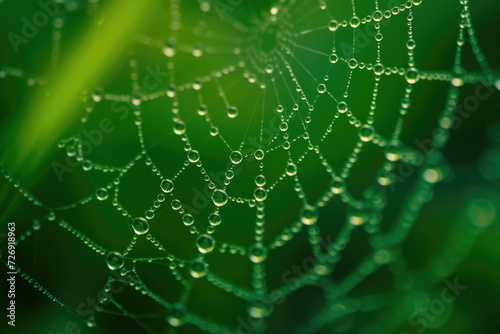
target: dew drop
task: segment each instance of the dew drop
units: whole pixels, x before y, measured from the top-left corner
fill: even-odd
[[[250,260],[254,263],[261,263],[267,258],[268,252],[266,247],[261,243],[257,243],[255,244],[249,248],[249,252],[248,253]]]
[[[108,197],[108,192],[106,188],[98,188],[96,192],[96,198],[101,201],[103,201],[107,199]]]
[[[172,192],[174,188],[174,184],[172,180],[170,179],[164,179],[163,181],[162,179],[161,186],[160,184],[161,189],[164,193],[168,193]]]
[[[194,218],[191,214],[187,213],[182,216],[182,221],[185,226],[189,226],[193,224],[194,222]]]
[[[374,135],[375,131],[373,127],[369,125],[365,125],[360,128],[359,133],[360,138],[363,142],[367,142],[371,141],[374,137]]]
[[[288,163],[285,170],[287,175],[290,176],[295,176],[297,172],[297,166],[293,163]]]
[[[336,20],[332,20],[329,22],[328,29],[333,32],[337,30],[339,26],[339,24]]]
[[[220,224],[222,220],[221,215],[217,213],[213,213],[209,215],[208,219],[211,226],[216,226],[220,225]]]
[[[135,218],[132,224],[135,234],[140,235],[146,234],[149,230],[149,225],[148,220],[142,217],[137,217],[139,218]]]
[[[359,17],[355,16],[354,16],[350,19],[349,23],[352,28],[356,28],[359,27],[360,23],[360,21]]]
[[[231,162],[236,165],[241,163],[243,158],[243,157],[240,151],[233,151],[232,153],[231,151],[230,158]]]
[[[319,94],[324,94],[326,92],[326,88],[325,84],[320,84],[317,86],[317,90]]]
[[[263,159],[265,154],[263,150],[259,149],[258,149],[254,152],[254,156],[256,160],[261,160]]]
[[[193,278],[201,278],[205,276],[208,272],[208,264],[202,259],[196,259],[190,263],[189,269],[190,273]]]
[[[257,188],[254,193],[254,197],[257,202],[264,202],[267,197],[267,190],[266,190],[263,188]]]
[[[338,195],[344,192],[346,188],[345,180],[342,178],[337,176],[333,178],[330,183],[330,188],[332,192],[333,193]]]
[[[211,236],[207,234],[201,234],[197,239],[196,244],[199,251],[199,252],[204,254],[210,252],[214,249],[215,245],[215,241],[212,236]]]
[[[236,118],[238,115],[238,109],[236,107],[232,106],[233,107],[229,107],[227,111],[227,114],[229,118]]]
[[[109,252],[106,258],[106,262],[110,270],[117,270],[123,267],[124,265],[124,259],[122,254],[117,252]]]
[[[300,217],[301,221],[304,225],[312,225],[316,222],[318,218],[318,214],[317,209],[316,207],[309,205],[307,205],[302,208]]]
[[[173,126],[173,130],[176,135],[181,135],[185,133],[186,131],[186,126],[184,122],[180,121],[176,121]]]
[[[167,321],[170,325],[174,327],[178,327],[184,324],[185,322],[185,313],[186,313],[184,305],[180,304],[181,303],[177,303],[173,305],[173,306],[169,311],[167,317]]]
[[[264,175],[260,174],[261,175],[257,175],[255,179],[255,182],[257,186],[262,187],[266,184],[266,179]]]
[[[212,200],[213,202],[216,206],[221,207],[225,205],[228,201],[228,196],[226,192],[224,190],[220,189],[216,189],[212,194]]]
[[[406,70],[405,77],[406,81],[410,84],[415,84],[419,79],[419,71],[415,68],[410,68]]]
[[[193,163],[197,163],[200,159],[200,155],[198,151],[196,150],[190,150],[188,153],[188,158],[189,162]]]
[[[337,106],[337,110],[341,113],[343,113],[347,112],[348,108],[348,106],[346,102],[344,101],[340,101],[342,102],[339,102]]]

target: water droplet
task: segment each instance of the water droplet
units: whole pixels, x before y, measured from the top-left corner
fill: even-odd
[[[200,159],[200,155],[198,151],[196,150],[190,150],[188,153],[188,158],[189,162],[193,163],[197,163]]]
[[[266,247],[261,243],[257,243],[249,248],[249,252],[248,253],[250,260],[254,263],[262,263],[267,257],[268,252]]]
[[[109,252],[106,258],[106,262],[110,270],[117,270],[123,267],[124,265],[124,259],[122,254],[117,252]]]
[[[92,94],[92,98],[94,102],[99,102],[102,100],[103,94],[103,90],[101,88],[97,88]]]
[[[375,22],[380,22],[383,18],[383,14],[380,10],[376,10],[373,14],[372,17]]]
[[[337,30],[339,26],[338,22],[336,20],[332,20],[329,22],[328,29],[333,32]]]
[[[224,190],[220,189],[216,189],[212,194],[212,199],[215,205],[219,207],[224,206],[228,201],[228,196],[226,192]]]
[[[257,202],[264,202],[267,197],[267,191],[263,188],[257,188],[254,193],[254,197]]]
[[[168,193],[172,192],[174,188],[174,184],[172,180],[170,179],[163,179],[161,183],[161,189],[164,193]]]
[[[197,113],[201,116],[205,116],[207,113],[207,106],[203,104],[199,106]]]
[[[345,180],[342,178],[337,176],[333,179],[331,180],[330,187],[332,193],[336,194],[340,194],[344,192],[346,188]]]
[[[387,147],[386,154],[385,154],[387,159],[390,161],[398,161],[400,158],[400,147],[399,143],[395,142],[397,143],[392,143]]]
[[[263,318],[269,315],[271,311],[271,309],[268,303],[264,303],[259,301],[255,301],[252,305],[250,305],[248,309],[248,313],[252,318],[259,319]]]
[[[336,53],[332,53],[329,58],[330,63],[337,63],[339,59],[338,55]]]
[[[356,69],[358,65],[358,61],[354,58],[350,58],[352,59],[349,59],[348,63],[348,67],[351,69]]]
[[[173,57],[175,54],[175,42],[174,40],[170,40],[163,48],[162,50],[165,56],[169,57]]]
[[[211,226],[216,226],[220,225],[220,224],[222,220],[221,215],[217,213],[213,213],[209,215],[208,219]]]
[[[185,322],[185,306],[179,303],[177,303],[173,305],[173,306],[169,311],[167,317],[167,321],[170,325],[174,327],[178,327],[184,324]]]
[[[229,107],[227,111],[227,114],[229,118],[236,118],[238,115],[238,109],[236,107],[232,106],[233,107]]]
[[[198,249],[200,253],[208,253],[212,251],[214,249],[215,245],[215,241],[212,236],[211,236],[207,234],[201,234],[197,239],[196,244]]]
[[[380,63],[378,63],[374,65],[373,70],[376,75],[381,75],[383,74],[385,70],[384,66]]]
[[[96,192],[96,197],[98,200],[103,201],[107,199],[108,197],[108,192],[106,188],[98,188]]]
[[[293,163],[288,163],[285,170],[287,175],[290,176],[295,176],[297,172],[297,166]]]
[[[135,234],[140,235],[146,234],[147,233],[149,229],[149,225],[148,220],[142,217],[137,217],[139,218],[135,218],[132,224]]]
[[[349,23],[352,28],[355,28],[359,27],[360,23],[360,19],[356,16],[354,16],[350,19]]]
[[[406,44],[407,49],[412,50],[416,47],[416,43],[414,39],[409,39]]]
[[[257,175],[255,179],[255,182],[257,186],[262,187],[266,184],[266,179],[264,175],[260,174],[261,175]]]
[[[256,160],[261,160],[263,159],[265,154],[263,150],[259,149],[254,152],[254,156]]]
[[[415,68],[410,68],[406,70],[405,77],[406,81],[410,84],[415,84],[419,79],[419,71]]]
[[[318,216],[317,208],[313,206],[309,205],[305,205],[302,209],[300,218],[302,223],[305,225],[312,225],[317,222]]]
[[[185,133],[186,131],[186,126],[184,122],[180,121],[176,121],[173,126],[173,130],[176,135],[181,135]]]
[[[440,169],[436,167],[429,167],[431,168],[427,168],[423,173],[422,176],[425,181],[429,183],[437,183],[442,180],[443,176],[443,175]]]
[[[190,273],[193,278],[201,278],[205,276],[208,272],[208,264],[202,259],[196,259],[190,263],[189,269]]]
[[[348,108],[348,106],[346,102],[344,101],[340,101],[342,102],[339,102],[337,106],[337,110],[341,113],[343,113],[347,112]]]
[[[349,216],[349,223],[356,226],[362,225],[365,221],[365,217],[363,213],[360,211],[353,211]]]
[[[193,224],[194,222],[194,218],[191,214],[187,213],[182,216],[182,221],[185,226],[189,226]]]
[[[281,122],[279,126],[280,131],[284,132],[288,130],[288,123],[284,122]]]
[[[360,138],[363,142],[367,142],[371,141],[374,137],[375,131],[373,127],[369,125],[365,125],[360,128],[359,133]]]
[[[243,157],[240,151],[233,151],[232,153],[231,151],[230,158],[231,162],[236,165],[241,163],[243,158]]]
[[[319,84],[317,88],[318,93],[323,94],[326,92],[326,86],[323,84]]]

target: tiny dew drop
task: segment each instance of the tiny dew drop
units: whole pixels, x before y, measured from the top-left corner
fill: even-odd
[[[233,151],[232,153],[231,151],[230,158],[231,162],[236,165],[241,163],[243,158],[243,157],[240,151]]]
[[[168,41],[162,49],[162,50],[165,56],[169,57],[173,57],[175,54],[175,41],[173,40]]]
[[[316,222],[318,218],[318,214],[317,209],[316,207],[309,205],[307,205],[302,208],[300,217],[301,221],[304,225],[312,225]]]
[[[213,213],[209,215],[208,219],[211,226],[216,226],[220,225],[220,224],[222,220],[221,215],[217,213]]]
[[[193,278],[201,278],[205,276],[208,272],[208,266],[206,262],[202,259],[196,259],[190,263],[189,269],[190,273]]]
[[[220,189],[216,189],[212,194],[212,199],[214,204],[219,207],[224,206],[228,201],[228,196],[226,192],[224,190]]]
[[[117,270],[123,267],[124,263],[124,259],[122,254],[117,252],[109,252],[106,258],[106,262],[110,270]]]
[[[227,113],[228,117],[231,118],[236,118],[238,115],[238,109],[236,107],[232,106],[228,108]]]
[[[249,252],[248,252],[250,260],[254,263],[262,263],[267,257],[268,251],[267,253],[267,248],[261,243],[257,243],[249,248]]]
[[[146,234],[149,230],[149,225],[148,220],[142,217],[137,217],[139,218],[135,218],[132,224],[135,234],[140,235]]]
[[[288,123],[284,122],[281,122],[279,126],[280,131],[284,132],[288,130]]]
[[[106,188],[98,188],[96,192],[96,197],[98,200],[103,201],[107,199],[108,197],[108,192]]]
[[[354,16],[350,19],[349,23],[352,28],[356,28],[359,27],[360,23],[360,21],[359,17],[355,16]]]
[[[400,146],[399,143],[395,142],[396,143],[392,143],[387,147],[386,154],[385,153],[386,157],[389,161],[398,161],[400,158],[400,154],[401,154],[400,150]]]
[[[170,179],[163,179],[160,186],[162,190],[164,193],[168,193],[172,192],[174,188],[174,184],[172,180]]]
[[[271,309],[268,304],[258,301],[254,301],[248,308],[248,314],[253,318],[257,319],[261,319],[266,317],[271,313]]]
[[[371,141],[374,137],[375,131],[373,127],[369,125],[365,125],[360,128],[359,133],[360,138],[363,142],[367,142]]]
[[[215,241],[212,236],[211,236],[207,234],[201,234],[197,239],[196,244],[199,251],[199,252],[204,254],[210,252],[214,249],[215,245]]]
[[[177,303],[173,305],[173,306],[169,311],[167,317],[167,321],[170,325],[174,327],[178,327],[184,324],[185,322],[185,313],[186,313],[184,305],[179,303]]]
[[[355,226],[357,226],[362,225],[365,221],[365,217],[362,211],[353,211],[349,216],[349,223]]]

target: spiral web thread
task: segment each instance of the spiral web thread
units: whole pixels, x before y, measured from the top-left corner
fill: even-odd
[[[401,255],[401,244],[414,223],[422,206],[429,199],[434,184],[441,180],[445,171],[439,162],[439,153],[449,138],[453,113],[459,101],[461,85],[483,82],[493,86],[491,71],[475,37],[467,0],[460,1],[461,13],[453,72],[427,72],[419,69],[413,51],[419,46],[413,35],[413,12],[421,9],[422,0],[407,1],[391,8],[384,8],[375,0],[372,11],[364,17],[358,17],[352,0],[352,16],[346,20],[337,20],[329,2],[281,1],[267,13],[261,27],[274,28],[278,37],[267,50],[259,43],[260,29],[246,27],[228,13],[224,17],[227,24],[246,37],[227,41],[231,61],[226,67],[187,82],[176,82],[176,57],[189,56],[205,57],[205,53],[227,55],[228,50],[210,46],[213,36],[199,36],[207,40],[203,46],[185,46],[177,36],[178,28],[172,28],[168,39],[158,40],[150,36],[137,36],[136,47],[153,49],[164,53],[168,60],[169,84],[154,92],[141,93],[139,67],[142,62],[133,53],[129,60],[132,95],[98,90],[84,96],[85,110],[81,119],[83,125],[92,117],[99,117],[93,110],[104,101],[130,102],[134,109],[133,116],[140,148],[132,160],[122,166],[113,166],[94,161],[83,154],[81,132],[59,142],[61,147],[80,162],[83,170],[113,174],[114,181],[96,187],[96,193],[64,207],[49,207],[37,199],[3,168],[3,174],[26,199],[47,212],[19,237],[18,248],[31,236],[40,232],[45,224],[55,223],[102,257],[111,270],[117,270],[126,278],[122,280],[159,304],[167,313],[167,322],[172,326],[191,324],[204,331],[216,333],[237,331],[210,321],[186,308],[192,287],[199,280],[205,280],[249,304],[249,314],[256,318],[271,317],[264,303],[255,302],[267,300],[277,301],[306,286],[316,286],[323,290],[326,301],[321,309],[296,331],[302,333],[312,333],[345,316],[359,312],[375,312],[384,308],[388,296],[349,297],[350,292],[371,274],[384,265],[396,276],[403,276],[407,266]],[[449,83],[447,99],[437,123],[440,135],[433,138],[435,150],[424,157],[399,139],[408,112],[415,112],[410,106],[414,86],[426,81],[439,81]],[[116,210],[130,221],[130,243],[124,250],[105,249],[63,219],[58,218],[59,213],[99,200],[111,201]],[[174,139],[185,151],[186,161],[176,173],[166,175],[150,156],[148,143],[143,139],[143,106],[154,100],[167,101],[173,122]],[[299,278],[270,291],[266,282],[266,259],[269,253],[290,243],[295,235],[307,233],[310,246],[317,260],[315,267]],[[260,122],[259,147],[249,146],[244,128],[242,141],[235,144],[225,139],[223,126],[239,117],[242,110],[229,92],[231,88],[223,80],[227,77],[237,78],[249,85],[258,85],[264,94],[256,100],[254,121]],[[157,198],[138,220],[119,200],[120,182],[136,164],[145,164],[157,178]],[[295,194],[302,203],[301,214],[269,242],[265,243],[267,199],[283,181],[292,178]],[[196,237],[199,256],[191,259],[177,257],[148,230],[157,223],[154,219],[156,213],[170,209],[175,220]],[[204,168],[203,150],[190,142],[189,120],[198,116],[207,123],[211,140],[220,141],[226,148],[230,168],[225,171],[223,185],[217,183]],[[193,217],[176,196],[178,179],[195,165],[212,193],[212,213],[210,217]],[[394,184],[397,166],[404,162],[418,167],[419,175],[398,216],[387,231],[381,232],[382,210],[388,205],[383,199]],[[385,159],[366,199],[360,200],[350,193],[348,179],[360,153],[369,145],[380,147]],[[218,227],[232,222],[224,219],[224,205],[250,206],[256,214],[253,245],[238,245],[217,238]],[[397,77],[405,87],[391,135],[387,138],[377,132],[377,102],[379,98],[379,84],[388,77]],[[336,284],[327,278],[334,268],[354,231],[361,228],[370,236],[371,252],[352,273]],[[208,269],[211,251],[232,254],[253,263],[253,288],[239,287]],[[179,300],[165,300],[142,281],[135,264],[151,262],[167,265],[184,290]],[[390,21],[386,28],[383,23],[403,16],[407,25],[406,53],[407,65],[401,68],[384,62],[382,46],[384,29],[392,28]],[[351,153],[340,169],[332,167],[325,153],[331,147],[323,143],[335,134],[336,122],[343,117],[359,135]],[[340,55],[335,37],[340,32],[352,31],[352,51],[356,48],[356,33],[366,25],[374,25],[376,53],[362,56],[373,60],[369,63]],[[336,198],[347,207],[349,212],[339,232],[327,249],[320,248],[320,209]],[[301,165],[308,159],[318,159],[331,180],[330,184],[319,198],[308,197],[300,177]],[[367,116],[358,116],[349,106],[351,81],[362,71],[371,75],[373,87]],[[259,171],[254,188],[243,197],[233,196],[230,186],[239,182],[233,170],[246,164],[257,164]],[[158,332],[143,321],[144,315],[131,313],[111,295],[106,295],[98,312],[117,312],[132,319],[146,332]],[[269,143],[263,143],[266,110],[260,110],[265,98],[275,102],[275,112],[279,117],[279,129]],[[406,320],[411,312],[393,308],[385,321],[370,329],[371,333],[393,331]],[[317,78],[294,52],[298,49],[321,56],[324,77]],[[145,238],[164,255],[152,258],[133,257],[134,247],[139,238]],[[483,73],[467,73],[460,65],[463,49],[469,43]],[[214,90],[227,109],[225,124],[217,124],[212,119],[210,102]],[[450,263],[438,256],[432,266],[445,268],[426,279],[435,283],[448,276],[460,259]],[[45,83],[14,67],[4,66],[0,77],[16,77],[30,85]],[[16,268],[23,277],[52,300],[79,317],[76,310],[54,296],[20,268]],[[328,31],[332,39],[319,50],[307,46],[307,37],[318,31]],[[333,92],[331,84],[338,68],[349,69],[348,81],[343,92]],[[318,113],[329,113],[330,122],[319,136],[308,132]],[[184,111],[178,97],[188,92],[195,93],[199,100],[200,109]],[[319,14],[330,19],[298,32],[294,23]],[[172,0],[169,4],[173,27],[183,25],[180,1]],[[278,166],[268,166],[265,161],[279,150],[286,152],[287,162]],[[53,65],[57,67],[59,38],[53,38]],[[266,178],[268,168],[282,169],[275,179]],[[56,33],[65,29],[59,16],[54,22]],[[214,12],[209,1],[201,1],[201,10]],[[208,218],[211,226],[202,231],[197,223]],[[116,277],[111,274],[104,288],[108,292]],[[90,328],[98,324],[95,318],[85,319]],[[327,101],[329,108],[317,108],[319,101]],[[291,135],[291,127],[302,129],[298,135]],[[405,284],[396,287],[404,298]],[[315,89],[306,91],[311,81]],[[99,4],[90,3],[83,6],[92,7]]]

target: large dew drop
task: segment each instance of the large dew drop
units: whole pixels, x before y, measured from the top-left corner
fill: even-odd
[[[301,221],[304,225],[312,225],[316,222],[318,218],[318,214],[317,209],[316,207],[309,205],[307,205],[302,208],[300,217]]]
[[[169,311],[167,317],[167,321],[171,326],[176,327],[183,325],[185,322],[185,306],[179,303],[177,303],[173,305],[173,306]]]
[[[199,236],[196,242],[197,247],[200,253],[208,253],[212,251],[214,249],[215,245],[215,241],[212,236],[205,234]]]
[[[226,192],[224,190],[220,189],[216,189],[212,194],[212,200],[215,205],[219,207],[224,206],[228,201],[228,196]]]
[[[267,249],[262,243],[258,243],[250,247],[248,254],[250,259],[253,263],[260,263],[264,261],[267,257],[268,251],[267,253]]]
[[[146,234],[149,230],[149,225],[148,220],[142,217],[137,217],[139,218],[135,218],[132,224],[135,234],[140,235]]]
[[[208,270],[208,266],[206,262],[202,259],[196,259],[190,263],[189,268],[190,273],[193,278],[199,278],[203,277],[207,274]]]
[[[172,180],[168,179],[164,179],[163,181],[162,179],[161,186],[160,184],[162,190],[164,193],[168,193],[172,192],[174,188],[174,184]]]
[[[106,262],[110,270],[116,270],[121,269],[124,265],[124,259],[122,254],[117,252],[109,252],[106,258]]]

